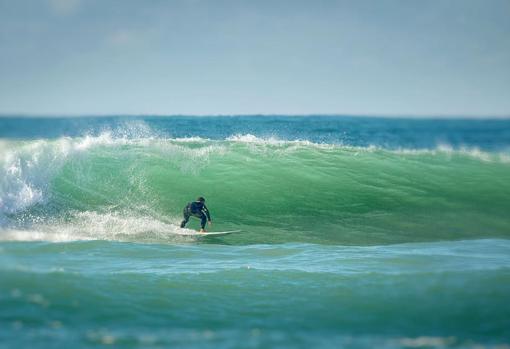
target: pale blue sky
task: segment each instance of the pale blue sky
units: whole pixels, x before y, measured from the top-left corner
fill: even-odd
[[[505,116],[510,114],[510,0],[430,0],[316,1],[170,0],[166,1],[148,0],[0,0],[0,113],[79,115],[84,114],[313,114]]]

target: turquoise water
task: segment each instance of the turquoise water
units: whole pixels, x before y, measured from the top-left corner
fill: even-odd
[[[462,348],[510,346],[510,151],[510,121],[442,120],[411,120],[331,117],[176,117],[166,118],[0,119],[0,346],[11,347],[182,347],[186,348],[251,347]],[[176,235],[184,204],[199,195],[205,196],[213,217],[212,231],[239,229],[243,232],[222,237],[195,238]],[[198,229],[197,220],[189,228]]]

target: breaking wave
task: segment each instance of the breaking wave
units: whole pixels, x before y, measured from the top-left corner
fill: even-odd
[[[173,239],[183,205],[198,195],[206,196],[217,229],[241,229],[247,233],[237,238],[239,243],[265,243],[294,241],[320,243],[371,244],[491,237],[508,237],[510,230],[506,216],[510,208],[510,159],[509,154],[483,151],[475,148],[457,148],[441,145],[433,149],[386,149],[374,146],[364,147],[317,143],[305,140],[282,140],[274,137],[262,138],[249,134],[232,135],[223,140],[214,140],[200,137],[174,138],[154,136],[150,132],[119,134],[107,131],[95,136],[71,137],[22,141],[4,140],[0,144],[0,240],[72,240],[87,239],[160,241]]]

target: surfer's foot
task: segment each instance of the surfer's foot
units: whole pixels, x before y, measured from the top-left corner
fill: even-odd
[[[200,229],[199,231],[200,233],[204,233],[207,231],[204,229]]]

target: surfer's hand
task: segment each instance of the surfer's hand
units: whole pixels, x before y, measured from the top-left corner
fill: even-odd
[[[212,225],[212,221],[208,221],[208,224],[209,226]]]

